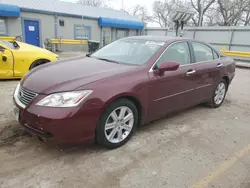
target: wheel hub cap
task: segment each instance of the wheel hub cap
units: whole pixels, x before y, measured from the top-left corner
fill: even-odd
[[[112,143],[118,143],[124,140],[130,133],[133,127],[134,121],[134,116],[132,111],[129,107],[123,106],[117,108],[113,111],[111,113],[108,117],[105,124],[105,135],[108,140]]]
[[[226,87],[224,83],[222,81],[217,87],[215,91],[214,101],[216,105],[217,103],[217,105],[221,104],[225,96],[226,91]]]

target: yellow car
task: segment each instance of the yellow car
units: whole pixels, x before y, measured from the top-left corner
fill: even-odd
[[[26,72],[35,67],[42,64],[54,61],[58,59],[58,55],[51,52],[45,49],[41,48],[21,42],[15,41],[16,42],[11,42],[0,40],[0,79],[5,79],[22,78]]]

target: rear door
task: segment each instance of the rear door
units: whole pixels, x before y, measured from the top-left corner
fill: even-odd
[[[161,117],[165,115],[169,112],[194,104],[197,96],[193,95],[196,85],[194,77],[195,70],[195,65],[190,63],[191,61],[190,49],[188,43],[189,42],[177,42],[172,44],[163,52],[162,56],[158,59],[153,67],[149,72],[149,79],[150,77],[149,86],[149,103],[148,116],[149,120],[152,120]],[[154,67],[156,67],[165,62],[178,62],[180,65],[179,69],[175,71],[168,71],[160,76],[153,73],[158,69]]]
[[[193,52],[194,62],[196,73],[195,72],[196,88],[196,92],[197,100],[201,102],[205,101],[211,98],[216,82],[220,79],[220,75],[221,69],[223,65],[219,59],[219,55],[209,46],[203,43],[197,42],[193,42],[192,40],[191,45]]]

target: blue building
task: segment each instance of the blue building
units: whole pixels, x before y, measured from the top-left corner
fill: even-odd
[[[23,41],[38,46],[42,46],[46,38],[71,39],[82,39],[95,40],[107,43],[109,42],[123,37],[130,36],[140,35],[144,25],[141,21],[125,12],[108,8],[104,8],[85,6],[84,5],[56,0],[1,0],[0,9],[0,35],[15,36],[21,36]],[[70,50],[68,48],[75,50],[79,50],[77,46],[73,47],[63,46],[62,50]]]

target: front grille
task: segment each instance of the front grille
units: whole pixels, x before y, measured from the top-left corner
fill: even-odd
[[[27,106],[37,95],[37,93],[35,93],[25,89],[26,88],[20,87],[18,94],[18,98],[20,101],[22,103]]]

